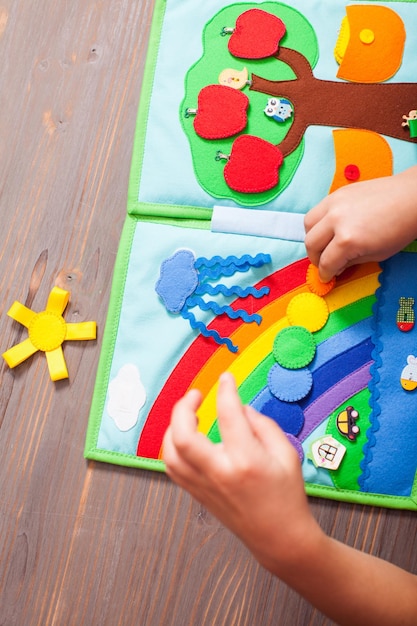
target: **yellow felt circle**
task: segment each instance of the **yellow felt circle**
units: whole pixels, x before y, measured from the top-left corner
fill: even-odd
[[[304,327],[311,332],[315,332],[319,330],[326,324],[329,314],[327,303],[322,297],[312,293],[303,293],[292,298],[287,308],[287,317],[291,325],[296,325]]]
[[[361,42],[368,45],[374,42],[375,36],[374,32],[370,29],[366,28],[360,31],[359,37]]]
[[[32,343],[37,349],[45,352],[52,351],[61,346],[66,336],[66,324],[64,319],[59,315],[51,312],[43,311],[43,312],[36,314],[32,320],[28,329],[30,339]]]

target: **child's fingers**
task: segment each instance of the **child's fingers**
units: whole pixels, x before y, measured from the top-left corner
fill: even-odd
[[[326,198],[320,202],[306,213],[304,217],[304,227],[307,234],[317,223],[321,221],[328,211],[327,206]]]
[[[334,237],[334,231],[332,226],[328,220],[322,220],[316,224],[306,233],[305,240],[305,244],[308,256],[313,264],[320,268],[320,263],[323,252],[332,241]],[[333,276],[333,275],[328,278],[329,281]]]
[[[335,276],[340,275],[344,269],[350,265],[358,256],[352,246],[342,244],[335,239],[334,237],[323,251],[320,257],[318,267],[321,280],[325,282],[329,281]]]
[[[184,482],[181,479],[188,475],[192,468],[181,459],[173,442],[172,437],[172,431],[170,426],[164,436],[162,450],[162,458],[165,463],[167,473],[171,478],[177,482]]]
[[[202,473],[192,465],[189,464],[178,452],[172,440],[170,427],[166,433],[164,440],[163,451],[163,459],[165,463],[167,475],[178,485],[186,490],[192,495],[198,499],[201,491],[201,485]]]
[[[230,373],[226,372],[220,377],[217,398],[218,420],[219,428],[224,445],[226,449],[234,449],[244,453],[249,445],[253,435],[241,402],[237,392],[234,378]]]
[[[202,471],[207,464],[211,464],[213,453],[215,447],[208,439],[205,435],[197,430],[197,422],[196,412],[201,404],[202,398],[201,393],[196,390],[192,390],[176,403],[172,412],[171,423],[164,439],[163,456],[168,467],[178,467],[181,461],[191,466],[198,471]]]
[[[288,440],[283,430],[270,418],[261,414],[249,406],[245,406],[245,410],[251,427],[254,434],[261,443],[265,453],[277,458],[283,463],[290,459],[295,460],[297,454],[294,448]]]

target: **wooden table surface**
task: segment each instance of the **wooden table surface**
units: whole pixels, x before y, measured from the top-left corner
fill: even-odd
[[[5,626],[129,626],[208,625],[223,626],[318,625],[330,623],[297,595],[257,565],[245,548],[207,512],[161,474],[84,461],[83,447],[115,257],[125,213],[132,144],[153,4],[153,0],[3,0],[0,6],[0,207],[2,244],[0,254],[0,332],[2,352],[25,338],[25,329],[5,314],[15,299],[38,311],[44,310],[50,290],[55,284],[71,292],[71,300],[64,317],[68,323],[93,319],[98,322],[98,341],[66,343],[64,348],[70,379],[56,383],[50,382],[44,354],[38,353],[12,371],[1,359],[0,440],[0,625]],[[311,499],[311,507],[325,530],[336,538],[417,572],[416,514]]]

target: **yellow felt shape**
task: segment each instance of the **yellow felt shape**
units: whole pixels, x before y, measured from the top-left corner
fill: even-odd
[[[287,308],[287,317],[291,325],[304,327],[312,333],[321,329],[326,323],[329,316],[329,310],[325,299],[313,293],[303,293],[294,297],[290,302]]]
[[[333,136],[336,166],[333,180],[329,192],[330,193],[343,186],[351,183],[392,175],[393,171],[393,160],[391,148],[385,138],[378,134],[368,130],[348,129],[333,130]]]
[[[10,317],[24,326],[28,329],[28,338],[3,353],[3,357],[11,369],[15,367],[38,351],[43,351],[45,354],[51,379],[55,381],[69,377],[62,349],[62,345],[65,340],[87,340],[96,338],[96,322],[66,323],[62,316],[69,300],[69,292],[55,286],[49,294],[46,310],[36,313],[16,300],[7,313]]]
[[[50,374],[51,380],[55,381],[64,379],[69,377],[63,353],[62,347],[60,346],[53,351],[45,352],[45,354]]]
[[[341,40],[336,44],[335,55],[340,65],[337,77],[348,81],[370,83],[383,82],[395,75],[401,65],[406,35],[403,21],[395,11],[387,7],[370,5],[346,6],[347,20],[343,22],[340,36]]]

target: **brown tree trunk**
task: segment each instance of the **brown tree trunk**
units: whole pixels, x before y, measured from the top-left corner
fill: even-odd
[[[409,111],[417,108],[417,83],[359,83],[321,80],[314,77],[310,64],[302,54],[289,48],[281,48],[276,57],[290,66],[296,75],[296,79],[285,81],[272,81],[252,74],[251,89],[271,96],[288,98],[292,102],[294,109],[294,119],[292,125],[279,147],[285,156],[297,148],[308,126],[313,125],[363,129],[406,141],[417,143],[417,138],[411,138],[407,128],[402,127],[403,115],[408,115]]]

